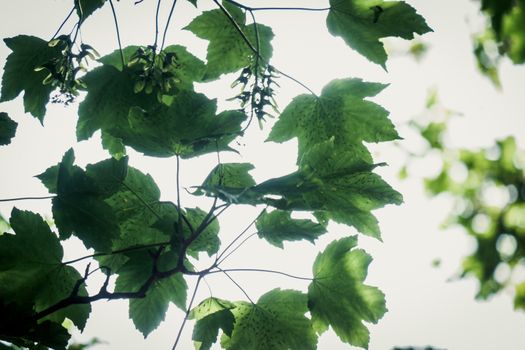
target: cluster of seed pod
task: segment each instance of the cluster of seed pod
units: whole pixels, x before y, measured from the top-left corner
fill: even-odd
[[[241,91],[238,95],[228,100],[236,100],[240,101],[241,108],[245,108],[248,104],[251,111],[258,120],[260,125],[265,119],[265,117],[275,117],[271,114],[267,112],[267,106],[275,113],[280,114],[277,104],[274,98],[275,91],[274,86],[280,87],[274,78],[278,78],[277,71],[273,66],[268,65],[256,74],[250,66],[244,68],[241,72],[240,76],[232,83],[231,88],[241,85]]]
[[[48,42],[48,46],[60,50],[60,56],[53,58],[35,69],[35,71],[47,70],[49,73],[43,81],[43,85],[51,85],[59,89],[59,93],[51,98],[53,103],[63,103],[66,105],[74,101],[74,98],[79,95],[79,89],[86,87],[82,80],[76,77],[80,71],[87,71],[82,61],[87,61],[87,57],[93,60],[100,56],[94,48],[89,45],[81,43],[78,53],[74,53],[74,42],[69,35],[62,35]]]
[[[163,51],[157,52],[154,46],[139,47],[136,52],[131,57],[127,65],[135,73],[134,92],[137,93],[143,91],[147,94],[156,93],[158,101],[162,102],[162,96],[168,94],[176,92],[176,84],[180,82],[177,76],[176,70],[180,67],[177,55],[172,52],[167,52]]]

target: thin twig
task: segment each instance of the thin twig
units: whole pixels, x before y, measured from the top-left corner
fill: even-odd
[[[162,50],[164,48],[165,42],[166,37],[169,26],[174,10],[177,0],[173,0],[173,2],[169,13],[165,27],[163,34],[163,37],[161,46],[160,50]]]
[[[227,251],[228,249],[232,247],[235,242],[239,240],[250,228],[263,214],[265,211],[267,207],[265,207],[257,216],[257,217],[253,219],[247,227],[231,242],[228,245],[223,251],[224,252],[220,253],[216,259],[215,263],[217,264],[217,263]]]
[[[202,276],[199,276],[196,283],[195,288],[193,293],[189,304],[187,308],[185,316],[182,323],[180,327],[174,344],[171,350],[175,350],[177,345],[179,341],[186,322],[187,322],[191,308],[195,299],[195,298]]]
[[[303,277],[297,276],[290,274],[284,272],[267,269],[247,268],[236,268],[232,269],[224,269],[221,271],[213,271],[209,273],[226,272],[255,272],[270,273],[282,275],[288,277],[295,279],[311,281],[313,280],[313,278]]]
[[[155,22],[155,35],[154,46],[156,52],[158,38],[159,28],[159,15],[161,0],[158,0],[156,9]]]
[[[121,60],[122,66],[124,69],[125,65],[125,61],[123,53],[121,41],[119,27],[116,12],[112,0],[109,0],[110,5],[112,12],[115,25],[117,38],[119,49]]]
[[[232,24],[236,30],[241,36],[243,40],[256,55],[260,55],[257,49],[253,46],[245,34],[242,30],[239,25],[225,7],[217,0],[213,0],[214,2],[221,10]]]
[[[75,7],[73,7],[69,13],[60,25],[56,32],[55,33],[50,40],[56,39],[55,38],[59,33],[62,29],[63,27],[75,11]]]
[[[248,294],[247,293],[243,288],[243,287],[238,284],[226,271],[221,269],[218,266],[217,268],[218,270],[223,273],[238,287],[251,303],[255,305],[255,304]]]
[[[217,261],[216,265],[220,265],[230,256],[234,253],[247,241],[254,236],[257,235],[257,232],[251,234],[240,242],[236,247],[229,252],[219,261]]]
[[[64,265],[72,264],[86,259],[91,258],[102,256],[106,256],[120,254],[133,251],[146,249],[156,247],[169,245],[170,241],[162,242],[149,244],[145,245],[133,246],[124,248],[110,252],[106,253],[101,252],[88,255],[68,261],[61,263]]]
[[[0,199],[0,202],[8,202],[15,201],[32,200],[51,199],[56,197],[58,196],[54,195],[52,196],[34,197],[22,197],[14,198]]]

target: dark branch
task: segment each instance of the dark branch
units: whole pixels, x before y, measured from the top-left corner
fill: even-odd
[[[110,5],[114,21],[115,25],[117,38],[119,49],[121,60],[122,66],[124,69],[125,65],[125,61],[122,49],[121,39],[120,36],[120,32],[117,18],[116,13],[113,2],[112,0],[109,0]]]
[[[75,11],[75,7],[73,7],[69,13],[60,25],[59,27],[53,36],[52,36],[51,40],[53,40],[59,33],[67,22],[74,12]]]
[[[164,48],[165,42],[166,37],[169,26],[174,10],[177,0],[173,0],[173,1],[168,17],[163,34],[163,37],[161,46],[161,50]]]
[[[20,197],[14,198],[0,199],[0,202],[8,202],[14,201],[33,200],[38,200],[47,199],[51,199],[57,197],[54,195],[52,196],[34,197]]]

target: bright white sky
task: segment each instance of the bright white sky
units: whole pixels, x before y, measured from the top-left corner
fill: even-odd
[[[438,228],[453,204],[447,198],[429,199],[423,194],[421,177],[435,174],[440,164],[432,159],[413,165],[408,181],[399,182],[395,175],[404,162],[402,154],[391,145],[374,146],[377,162],[387,161],[391,167],[381,169],[382,176],[405,196],[405,205],[377,211],[383,234],[383,243],[363,237],[359,244],[375,257],[370,267],[368,283],[380,287],[386,294],[389,311],[379,324],[371,326],[370,350],[390,349],[395,346],[427,345],[454,350],[525,349],[525,314],[512,310],[512,296],[510,290],[484,303],[474,302],[476,284],[473,280],[446,282],[457,273],[462,258],[472,249],[471,243],[460,230],[443,231]],[[325,30],[323,13],[287,12],[258,13],[258,21],[272,26],[275,31],[273,64],[318,91],[333,78],[355,77],[392,84],[376,100],[391,111],[391,119],[400,126],[423,111],[426,96],[429,88],[437,88],[444,106],[465,114],[451,123],[450,143],[455,146],[481,147],[493,144],[494,140],[512,134],[517,136],[519,145],[524,146],[525,117],[521,105],[525,88],[525,67],[514,67],[505,61],[501,69],[502,93],[477,72],[471,50],[470,36],[480,23],[476,2],[464,0],[447,0],[435,1],[411,0],[411,4],[424,16],[434,31],[423,38],[432,48],[421,64],[406,56],[393,56],[388,63],[388,73],[358,55]],[[46,195],[46,190],[34,176],[57,162],[68,148],[74,145],[79,165],[107,158],[97,139],[75,144],[76,107],[49,106],[44,129],[30,115],[24,115],[21,98],[0,107],[19,123],[18,134],[11,146],[1,148],[0,198]],[[180,310],[170,308],[166,321],[145,341],[127,318],[127,302],[96,302],[84,335],[75,335],[76,339],[83,340],[96,336],[108,343],[95,349],[170,349],[183,316]],[[315,247],[308,244],[288,244],[284,252],[254,238],[228,260],[227,267],[247,267],[270,268],[308,277],[314,256],[332,239],[354,233],[349,228],[333,225],[330,232]],[[50,38],[69,10],[72,2],[64,0],[44,1],[20,0],[0,3],[1,37],[10,37],[21,33]],[[284,146],[270,144],[260,145],[269,128],[261,131],[255,126],[249,133],[241,150],[243,157],[232,154],[223,156],[223,161],[253,161],[256,165],[255,177],[260,180],[292,172],[295,159],[295,144]],[[155,0],[146,0],[134,8],[132,0],[124,0],[117,4],[124,45],[152,43]],[[83,26],[83,39],[104,55],[117,46],[109,5]],[[175,200],[174,160],[142,158],[131,151],[131,164],[151,173],[161,187],[165,199]],[[167,42],[188,45],[195,54],[205,57],[205,45],[189,33],[177,31],[197,13],[188,2],[179,1]],[[248,292],[253,299],[275,287],[305,289],[307,284],[270,275],[238,275],[234,277]],[[183,162],[182,181],[184,186],[199,184],[213,166],[213,156]],[[224,243],[233,238],[256,213],[251,207],[225,215],[221,223]],[[238,300],[244,297],[223,275],[208,278],[214,296]],[[292,97],[305,91],[283,77],[280,100],[282,107]],[[231,92],[222,93],[235,77],[231,76],[224,82],[201,88],[211,96],[231,97]],[[320,337],[319,350],[352,348],[339,342],[332,333]],[[17,202],[17,207],[50,214],[49,202]],[[400,127],[406,147],[416,147],[420,143],[406,128]],[[326,1],[290,1],[280,1],[279,5],[326,6]],[[191,327],[186,327],[181,349],[191,349]],[[10,51],[0,44],[1,66]],[[1,203],[0,212],[7,217],[12,205]],[[82,255],[77,243],[71,242],[72,256]],[[194,206],[199,204],[189,197],[183,197],[183,205]],[[443,260],[440,269],[432,268],[430,262],[436,258]],[[210,295],[205,285],[198,294],[201,299]],[[403,47],[407,44],[397,40],[388,42],[393,47]],[[161,23],[165,22],[170,1],[166,1]],[[96,292],[96,281],[88,286]]]

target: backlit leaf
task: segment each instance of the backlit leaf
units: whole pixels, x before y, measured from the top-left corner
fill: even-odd
[[[366,277],[368,266],[372,258],[362,250],[354,249],[357,243],[356,236],[335,241],[329,244],[324,251],[317,256],[313,266],[314,279],[308,289],[308,307],[311,313],[314,328],[320,333],[326,331],[330,325],[341,340],[352,345],[368,349],[369,337],[369,332],[363,322],[375,323],[387,312],[384,295],[378,288],[368,286],[363,283]]]
[[[316,349],[317,337],[311,325],[311,321],[304,315],[307,311],[307,296],[297,291],[275,289],[260,297],[256,304],[245,302],[235,302],[235,308],[230,309],[236,319],[232,335],[223,334],[221,344],[226,350],[265,350],[270,349],[281,350],[299,350]]]
[[[50,94],[55,88],[51,85],[44,85],[43,81],[49,73],[45,70],[34,71],[35,69],[54,58],[60,57],[60,50],[56,47],[49,47],[47,41],[41,39],[33,36],[19,35],[19,36],[4,39],[5,44],[13,51],[7,58],[2,79],[0,102],[8,101],[14,99],[22,92],[24,92],[24,107],[26,112],[30,113],[42,122],[46,111],[46,104],[48,103]]]
[[[283,248],[283,241],[307,240],[312,243],[321,235],[326,232],[326,228],[322,225],[306,219],[292,219],[290,213],[285,211],[276,210],[269,213],[266,212],[257,220],[256,225],[259,237],[266,239],[270,243],[280,248]]]
[[[423,34],[431,31],[424,19],[409,5],[402,1],[340,0],[330,0],[330,10],[326,22],[331,35],[342,37],[347,44],[369,60],[386,68],[387,55],[380,39],[393,36],[405,39],[413,39],[415,34]]]

